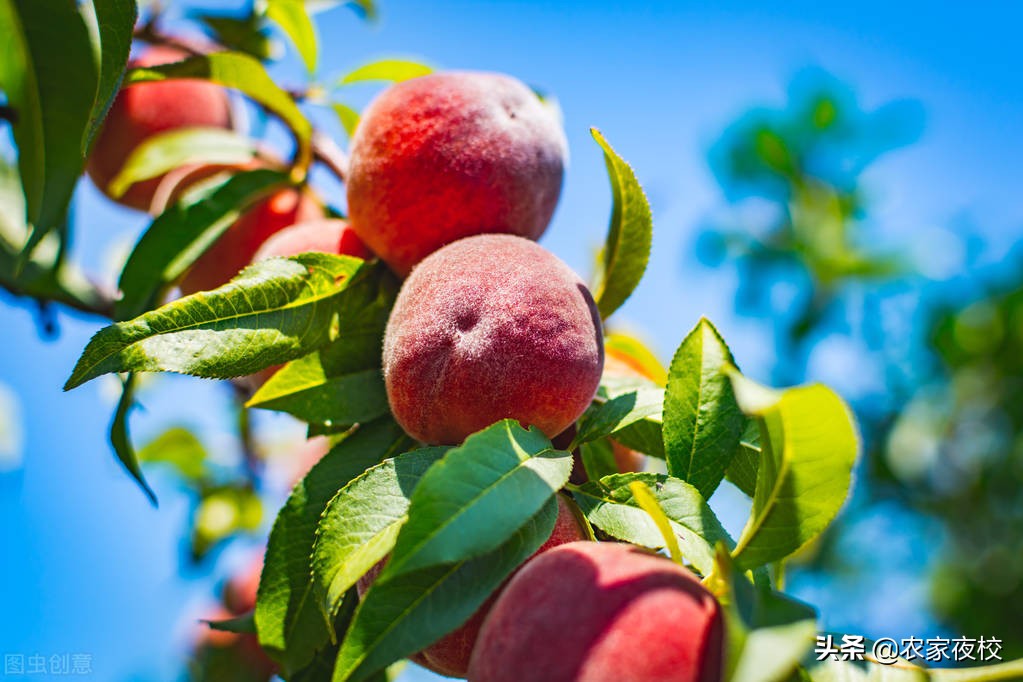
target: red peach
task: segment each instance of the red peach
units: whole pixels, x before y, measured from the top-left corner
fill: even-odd
[[[498,598],[483,625],[470,661],[469,678],[473,682],[523,682],[540,679],[550,682],[720,682],[723,651],[723,626],[720,606],[692,572],[662,557],[622,543],[574,542],[557,547],[534,559],[516,574]]]
[[[560,123],[531,89],[512,77],[492,73],[452,72],[425,76],[396,84],[382,93],[365,111],[352,141],[347,189],[349,218],[360,237],[399,275],[406,276],[414,265],[439,248],[460,238],[483,233],[509,233],[537,240],[551,220],[561,190],[567,145]]]
[[[323,218],[323,207],[307,190],[288,188],[278,191],[260,201],[243,213],[191,267],[179,284],[182,294],[187,294],[214,289],[226,283],[251,261],[262,245],[274,234],[297,223]]]
[[[196,79],[175,79],[166,81],[130,85],[119,92],[94,143],[87,165],[87,172],[98,188],[109,196],[109,184],[120,171],[130,155],[142,142],[160,133],[183,128],[199,127],[230,128],[232,124],[230,103],[226,91],[217,85]],[[162,176],[134,184],[121,196],[114,199],[124,205],[143,211],[150,211],[154,194],[162,181]],[[153,46],[129,64],[133,67],[153,66],[181,60],[187,57],[187,53],[169,47]],[[210,166],[210,174],[216,169]]]
[[[468,671],[470,657],[480,629],[502,586],[461,626],[425,649],[410,657],[412,661],[437,673],[451,677],[465,677]],[[554,547],[568,543],[587,540],[588,535],[569,503],[561,494],[557,495],[558,514],[552,534],[525,563]],[[385,558],[358,581],[357,586],[360,597],[367,591],[387,563]]]
[[[384,341],[383,368],[389,402],[395,418],[412,437],[431,444],[458,444],[467,436],[507,417],[537,427],[550,437],[561,433],[581,415],[593,398],[599,382],[603,361],[601,322],[591,295],[580,279],[562,261],[532,241],[509,235],[478,235],[450,244],[425,259],[403,284],[387,324]]]

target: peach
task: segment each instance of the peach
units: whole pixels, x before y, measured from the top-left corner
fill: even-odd
[[[429,444],[458,444],[467,436],[507,417],[534,426],[550,437],[561,433],[583,413],[595,394],[603,365],[602,328],[592,296],[577,275],[555,256],[528,239],[509,235],[478,235],[450,244],[425,259],[403,284],[385,329],[383,367],[388,399],[396,420],[413,437]]]
[[[471,654],[480,629],[501,588],[500,586],[491,597],[461,626],[422,651],[411,656],[410,660],[437,673],[451,677],[466,677]],[[554,547],[572,542],[587,540],[588,534],[569,504],[561,494],[557,495],[558,515],[551,535],[527,561]],[[358,581],[357,587],[360,597],[367,591],[386,563],[386,559],[379,563]]]
[[[198,127],[230,128],[232,124],[231,107],[226,91],[217,85],[196,79],[177,79],[160,82],[134,84],[122,89],[115,99],[93,146],[87,165],[87,172],[98,188],[109,196],[109,184],[120,171],[131,153],[144,141],[157,134],[181,128]],[[133,184],[126,192],[115,200],[127,206],[143,211],[150,211],[154,195],[163,180],[162,176]],[[153,66],[181,60],[187,57],[187,53],[170,47],[153,46],[129,64],[133,67]]]
[[[720,682],[724,640],[721,608],[693,573],[661,556],[621,543],[574,542],[549,550],[519,571],[499,596],[483,624],[471,658],[468,678],[473,682],[520,682],[539,679],[555,682]]]
[[[212,290],[226,283],[253,260],[256,253],[271,236],[297,223],[323,218],[323,206],[305,189],[286,188],[278,191],[259,201],[240,216],[203,255],[199,257],[182,279],[178,286],[183,294]]]
[[[396,84],[385,91],[366,109],[352,140],[347,190],[349,217],[356,232],[397,274],[405,276],[416,263],[441,247],[460,238],[483,233],[509,233],[537,240],[548,226],[560,194],[567,151],[566,137],[556,116],[519,80],[495,73],[451,72],[429,75]]]

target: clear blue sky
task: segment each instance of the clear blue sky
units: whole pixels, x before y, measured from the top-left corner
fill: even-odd
[[[560,207],[543,243],[584,274],[606,229],[610,199],[604,165],[587,128],[596,125],[635,168],[654,205],[655,253],[645,283],[620,314],[621,321],[645,333],[665,358],[702,313],[715,320],[748,373],[764,378],[771,363],[769,329],[731,313],[736,280],[731,270],[711,271],[697,264],[691,250],[698,228],[724,202],[706,163],[706,151],[727,123],[753,105],[781,105],[790,78],[807,66],[820,66],[852,84],[867,108],[906,96],[921,101],[928,117],[921,142],[881,160],[867,178],[875,203],[877,240],[907,247],[928,262],[947,261],[946,272],[956,270],[957,230],[967,224],[984,234],[994,259],[1022,234],[1023,60],[1018,49],[1018,28],[1023,12],[1015,3],[913,3],[729,2],[711,11],[691,2],[512,2],[382,0],[382,22],[368,28],[342,7],[320,15],[324,76],[338,75],[376,55],[416,55],[443,67],[505,71],[557,95],[564,111],[572,157]],[[0,476],[0,652],[34,654],[91,653],[96,680],[174,680],[190,619],[200,614],[215,581],[243,558],[240,550],[226,553],[214,568],[182,574],[180,538],[189,502],[170,478],[153,477],[162,505],[154,511],[114,461],[105,442],[112,400],[100,381],[63,395],[59,388],[98,322],[61,317],[61,339],[41,342],[29,309],[0,302],[0,329],[4,329],[0,381],[20,397],[24,464]],[[876,595],[826,594],[828,585],[797,584],[801,594],[823,603],[825,626],[877,636],[922,635],[929,622],[919,614],[919,589],[906,582],[879,586]],[[146,411],[133,421],[139,441],[175,420],[202,427],[208,440],[231,450],[219,388],[199,380],[171,378],[147,391]],[[77,210],[76,256],[95,270],[104,267],[112,248],[132,243],[145,221],[106,202],[84,184]],[[862,390],[855,345],[838,340],[810,364],[815,374],[849,391]],[[872,542],[891,542],[893,561],[916,565],[932,543],[914,532],[897,535],[902,519],[881,514],[873,521]],[[299,72],[289,60],[277,73],[296,84]],[[735,505],[726,500],[726,517],[738,517]]]

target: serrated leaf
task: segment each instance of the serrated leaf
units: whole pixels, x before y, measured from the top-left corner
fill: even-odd
[[[26,199],[26,218],[32,230],[24,251],[23,263],[46,234],[61,227],[85,161],[83,149],[97,92],[99,73],[91,36],[77,3],[60,0],[0,0],[0,87],[17,116],[11,125],[18,152],[18,164]]]
[[[328,630],[315,598],[311,580],[311,553],[320,516],[337,491],[368,468],[383,460],[405,451],[414,444],[389,416],[359,427],[326,454],[295,487],[278,516],[271,532],[257,598],[255,617],[260,644],[283,666],[285,673],[297,671],[311,662],[316,651],[328,642]]]
[[[338,337],[320,351],[289,363],[261,387],[249,402],[248,406],[283,411],[310,423],[322,424],[329,423],[337,429],[387,413],[389,408],[381,373],[382,339],[388,316],[398,289],[398,283],[382,264],[363,268],[339,297],[338,314]]]
[[[183,128],[166,131],[149,137],[134,148],[118,173],[109,183],[108,190],[112,196],[119,197],[135,183],[160,176],[170,171],[189,164],[240,165],[251,160],[257,155],[257,147],[254,141],[233,131],[216,128]]]
[[[340,429],[390,413],[383,377],[379,369],[363,370],[335,377],[326,377],[318,352],[290,363],[274,375],[272,386],[269,381],[260,388],[246,406],[285,412],[309,423],[329,423]]]
[[[736,451],[747,419],[736,403],[731,383],[725,369],[733,364],[733,358],[726,344],[712,324],[703,317],[682,342],[671,363],[668,382],[664,397],[664,420],[663,433],[668,473],[695,486],[706,500],[710,498],[722,479]]]
[[[99,80],[86,134],[83,140],[83,155],[87,153],[101,126],[105,117],[117,94],[124,75],[130,52],[134,29],[138,16],[138,10],[136,0],[91,0],[99,35],[100,59]]]
[[[385,568],[359,606],[353,623],[340,649],[333,677],[334,682],[362,680],[396,660],[421,649],[462,625],[522,562],[529,558],[546,540],[553,530],[558,511],[557,502],[552,496],[538,512],[495,550],[476,558],[399,574],[389,574]]]
[[[342,86],[356,83],[372,81],[382,81],[392,83],[397,83],[430,74],[435,69],[419,61],[402,59],[382,59],[365,64],[350,72],[340,79],[338,84]]]
[[[594,441],[614,434],[617,440],[619,434],[630,427],[644,421],[650,422],[644,427],[651,437],[661,438],[662,405],[664,400],[664,390],[651,383],[640,380],[631,380],[628,384],[619,388],[613,384],[602,383],[594,402],[587,410],[578,422],[578,430],[573,446]],[[663,445],[652,448],[653,452],[640,451],[657,456],[663,456]]]
[[[130,371],[171,371],[209,378],[230,378],[250,374],[311,352],[329,341],[330,325],[336,314],[336,296],[364,263],[356,258],[309,252],[287,258],[272,258],[251,265],[227,284],[215,290],[187,296],[132,320],[105,327],[92,337],[64,388],[69,390],[104,373]]]
[[[333,617],[345,594],[365,574],[391,551],[399,530],[406,520],[412,492],[425,472],[448,451],[448,447],[428,447],[405,453],[371,468],[345,486],[328,504],[319,523],[312,555],[313,582],[320,600],[320,607],[329,619]]]
[[[151,309],[164,289],[179,279],[191,266],[241,215],[244,211],[263,197],[286,183],[288,179],[283,174],[268,170],[256,170],[227,176],[220,182],[188,194],[155,219],[135,246],[122,271],[119,282],[122,298],[115,304],[115,319],[125,320],[135,317]]]
[[[205,464],[207,457],[206,449],[196,435],[186,428],[178,426],[169,428],[137,451],[138,461],[153,463],[164,463],[170,465],[184,478],[194,481],[202,479],[206,472]]]
[[[413,494],[407,522],[398,535],[392,557],[382,575],[394,575],[472,558],[494,550],[543,507],[568,480],[572,465],[572,456],[566,452],[554,450],[549,440],[537,429],[526,430],[513,420],[504,420],[468,437],[462,445],[451,449],[446,456],[425,474]]]
[[[300,55],[308,72],[312,73],[316,71],[318,62],[318,42],[315,27],[303,0],[267,0],[266,11],[266,16],[279,25],[292,41]]]
[[[180,62],[130,70],[127,79],[127,84],[165,80],[171,78],[194,78],[205,79],[226,87],[237,89],[279,117],[289,128],[295,137],[297,146],[296,166],[303,171],[307,170],[312,158],[312,126],[290,95],[276,84],[259,61],[249,55],[233,52],[222,52],[209,55],[191,57]]]
[[[682,556],[705,576],[714,567],[714,545],[720,541],[730,547],[735,545],[716,516],[694,487],[689,484],[662,474],[650,473],[628,473],[604,477],[598,482],[591,481],[572,489],[573,496],[591,523],[612,537],[653,549],[659,549],[665,546],[664,540],[655,523],[636,501],[629,484],[637,481],[647,486],[671,523],[679,542]]]
[[[759,443],[759,423],[755,420],[748,420],[738,448],[726,473],[726,478],[749,497],[753,497],[755,493],[761,451]]]
[[[358,125],[360,118],[359,112],[347,104],[340,102],[333,102],[331,105],[344,129],[349,138],[353,136]]]
[[[620,158],[598,130],[591,128],[591,134],[603,150],[608,173],[612,184],[613,204],[609,230],[603,253],[602,277],[594,290],[594,297],[602,318],[606,319],[627,300],[643,277],[650,255],[652,240],[652,217],[649,205],[644,193],[630,166]]]
[[[123,381],[121,397],[118,402],[110,428],[109,439],[119,461],[133,478],[153,505],[157,506],[157,499],[154,492],[147,482],[140,468],[138,459],[130,438],[128,422],[129,413],[135,404],[134,398],[135,392],[135,374],[129,374]]]
[[[834,392],[820,384],[794,388],[780,392],[767,390],[734,371],[730,373],[738,403],[746,414],[759,420],[762,451],[751,515],[734,552],[736,563],[745,570],[785,558],[816,537],[829,525],[846,499],[851,482],[851,471],[859,447],[851,412]]]

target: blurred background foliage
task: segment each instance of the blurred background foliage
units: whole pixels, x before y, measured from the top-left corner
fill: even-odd
[[[738,268],[735,312],[758,319],[773,329],[776,351],[773,372],[776,383],[798,383],[814,379],[806,364],[816,341],[833,334],[858,336],[868,351],[861,358],[887,377],[885,401],[872,394],[855,399],[866,456],[853,506],[816,546],[803,554],[798,570],[840,574],[861,570],[865,581],[886,562],[880,546],[865,560],[862,544],[842,541],[878,505],[895,504],[905,513],[924,515],[942,531],[933,540],[942,548],[929,578],[932,609],[939,622],[955,633],[997,633],[1005,639],[1005,657],[1023,656],[1023,497],[1023,261],[1018,254],[995,266],[967,269],[948,282],[929,281],[906,255],[872,246],[871,188],[863,182],[864,171],[880,156],[912,143],[923,130],[920,104],[900,100],[866,112],[857,103],[852,86],[816,69],[799,75],[791,85],[787,104],[781,109],[754,108],[727,127],[710,152],[709,161],[732,211],[699,237],[699,255],[709,266]],[[908,293],[918,301],[912,350],[892,350],[901,340],[886,338],[878,323],[886,298]],[[850,365],[849,372],[871,371]]]

